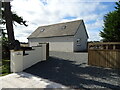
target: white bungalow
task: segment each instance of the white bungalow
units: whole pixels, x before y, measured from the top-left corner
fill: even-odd
[[[83,51],[87,49],[87,44],[88,36],[83,20],[77,20],[75,21],[67,22],[55,24],[51,25],[43,26],[38,27],[28,38],[29,46],[36,46],[40,44],[38,43],[49,43],[49,50],[51,51],[55,51],[70,52],[79,51]]]

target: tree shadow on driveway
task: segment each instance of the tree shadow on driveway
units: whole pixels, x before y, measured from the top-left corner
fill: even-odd
[[[96,67],[88,66],[84,63],[78,64],[76,64],[75,65],[76,61],[72,61],[59,58],[54,57],[50,57],[48,60],[41,62],[40,62],[25,70],[23,71],[37,76],[38,76],[42,78],[47,79],[54,82],[59,83],[63,85],[67,86],[71,88],[81,88],[85,89],[90,87],[91,88],[99,87],[102,88],[102,87],[112,89],[119,89],[120,87],[119,85],[120,79],[119,80],[120,74],[118,71],[119,70],[112,69],[108,69],[100,68]],[[108,81],[110,80],[116,80],[116,83],[118,84],[113,84],[115,82],[114,81]]]

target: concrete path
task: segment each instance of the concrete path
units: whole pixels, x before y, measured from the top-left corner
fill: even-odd
[[[14,73],[1,77],[0,78],[0,84],[3,84],[1,85],[0,86],[0,90],[3,88],[68,88],[60,84],[49,81],[45,79],[39,78],[41,77],[34,76],[34,75],[23,72],[19,72],[21,73]]]

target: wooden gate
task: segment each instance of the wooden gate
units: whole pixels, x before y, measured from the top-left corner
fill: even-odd
[[[89,43],[88,46],[88,65],[99,66],[109,68],[120,68],[120,42],[109,42],[105,43],[99,42],[100,43],[96,42],[98,43]]]

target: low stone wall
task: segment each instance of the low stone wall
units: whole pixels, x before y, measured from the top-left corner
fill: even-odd
[[[47,44],[41,44],[41,45],[33,47],[32,46],[32,50],[28,50],[24,52],[26,53],[23,55],[23,50],[16,51],[12,50],[11,51],[11,72],[20,72],[27,68],[28,68],[33,65],[41,61],[46,60],[48,56],[47,55],[47,49],[46,51],[47,46],[46,48]]]

